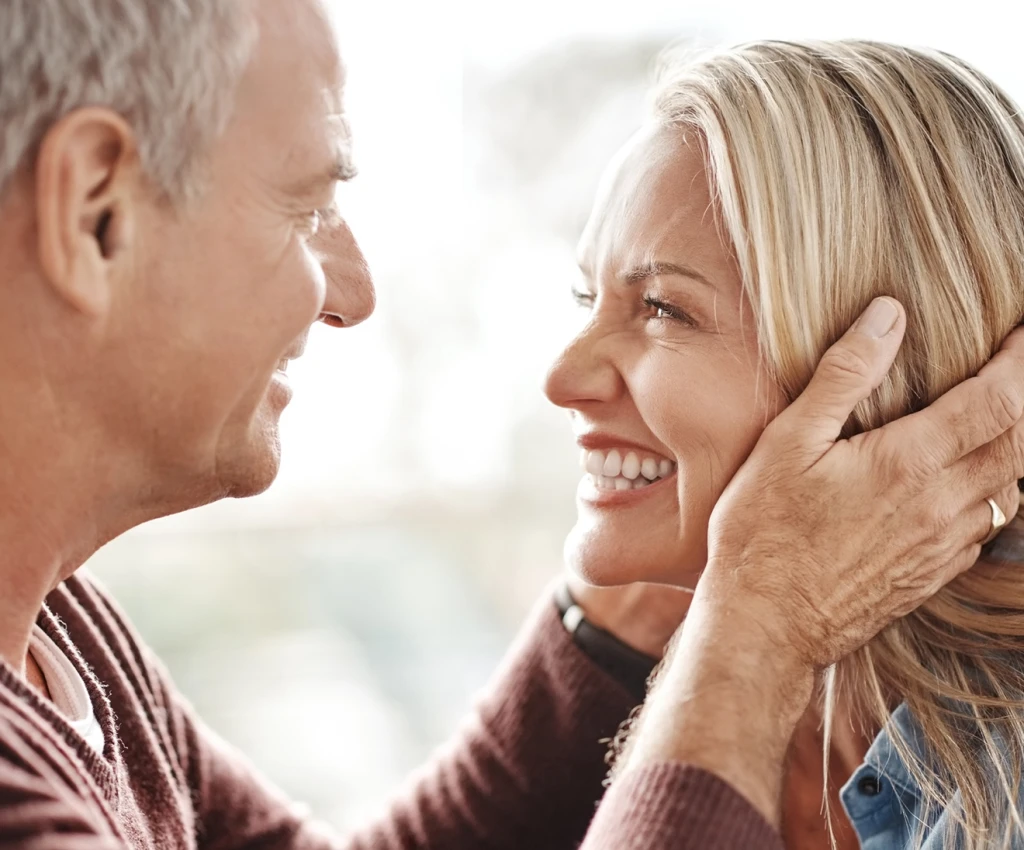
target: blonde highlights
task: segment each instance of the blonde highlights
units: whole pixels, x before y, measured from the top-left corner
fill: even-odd
[[[1024,315],[1024,124],[1018,107],[985,76],[948,54],[864,41],[754,43],[697,58],[669,56],[653,96],[654,119],[700,140],[722,227],[736,254],[747,299],[753,309],[763,360],[774,379],[791,399],[803,389],[825,349],[841,335],[873,298],[884,293],[900,299],[908,313],[907,335],[894,367],[880,388],[853,413],[846,434],[873,428],[927,405],[958,382],[976,373]],[[894,743],[921,785],[928,812],[947,811],[967,849],[1009,847],[1011,837],[1024,837],[1024,823],[1018,810],[1024,753],[1024,580],[1019,565],[988,558],[917,612],[893,625],[864,649],[840,664],[829,680],[826,716],[838,688],[850,697],[869,721],[886,725],[894,697],[906,701],[929,744],[928,764],[916,763],[911,745],[889,724]],[[1020,535],[1018,520],[1003,536]]]

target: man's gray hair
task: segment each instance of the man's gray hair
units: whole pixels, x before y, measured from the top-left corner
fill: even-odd
[[[124,117],[136,133],[142,165],[158,189],[171,198],[181,198],[192,190],[203,153],[229,122],[239,80],[251,55],[256,23],[241,0],[0,0],[0,193],[21,166],[31,163],[48,128],[75,109],[87,106],[107,106]]]

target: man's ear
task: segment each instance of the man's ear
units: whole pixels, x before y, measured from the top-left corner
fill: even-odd
[[[95,317],[105,313],[112,298],[112,267],[131,246],[140,172],[135,135],[126,121],[111,110],[93,107],[76,110],[51,127],[42,141],[36,163],[35,182],[39,257],[42,269],[57,294],[73,309]]]

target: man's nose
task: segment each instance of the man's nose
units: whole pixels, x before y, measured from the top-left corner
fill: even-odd
[[[319,319],[331,327],[351,327],[362,322],[372,314],[376,304],[376,294],[370,270],[351,230],[346,222],[340,222],[321,235],[321,243],[318,247],[324,259],[322,265],[326,281],[326,292],[324,306]]]

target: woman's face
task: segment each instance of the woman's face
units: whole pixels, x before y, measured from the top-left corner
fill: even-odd
[[[569,565],[590,582],[607,585],[642,580],[692,586],[706,562],[708,522],[716,501],[769,422],[783,405],[782,397],[759,364],[756,335],[749,306],[742,296],[739,269],[717,228],[701,148],[675,128],[648,127],[635,136],[612,163],[580,243],[581,282],[577,293],[589,313],[586,325],[552,366],[545,391],[553,403],[570,410],[585,472],[578,491],[578,521],[566,542]]]

